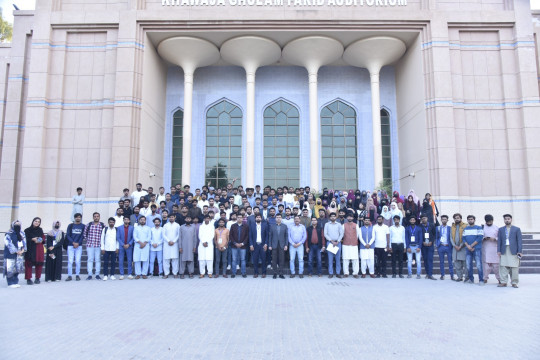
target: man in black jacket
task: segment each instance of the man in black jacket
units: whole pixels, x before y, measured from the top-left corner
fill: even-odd
[[[308,276],[311,277],[313,270],[313,258],[316,257],[317,259],[317,273],[318,277],[322,277],[322,273],[321,252],[325,251],[325,242],[323,226],[319,224],[317,218],[313,216],[311,224],[307,229],[307,240],[305,244],[308,255]]]
[[[436,228],[434,224],[428,222],[428,216],[425,214],[423,214],[421,220],[420,226],[422,233],[422,249],[421,247],[422,256],[426,273],[426,279],[437,280],[433,275],[433,268],[434,246],[435,241],[436,237]]]

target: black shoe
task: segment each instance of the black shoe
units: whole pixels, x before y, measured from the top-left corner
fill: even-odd
[[[301,274],[300,273],[299,278],[303,278],[303,274]]]
[[[235,276],[237,275],[233,274],[232,273],[231,278],[235,278]]]
[[[32,280],[31,279],[27,279],[27,285],[33,285],[34,284]]]
[[[247,275],[245,274],[242,275],[243,278],[247,278]]]
[[[385,274],[381,276],[384,278],[387,278],[387,275]]]
[[[281,279],[285,279],[284,275],[279,275],[280,280]]]
[[[72,276],[68,276],[65,281],[72,281]]]
[[[85,279],[88,280],[92,280],[92,276],[90,275]]]
[[[76,281],[80,281],[81,279],[79,275],[76,276]]]
[[[377,277],[375,278],[380,278],[382,276],[379,274],[375,276]]]
[[[98,275],[96,275],[95,279],[96,277],[96,280],[102,280],[100,276]]]
[[[291,274],[290,277],[290,278],[294,278],[295,276],[295,274]]]
[[[394,274],[393,273],[392,278],[396,278],[396,275]]]
[[[399,275],[399,278],[404,278],[404,276],[403,275]]]
[[[34,284],[40,284],[40,279],[35,279]]]
[[[273,279],[277,279],[277,275],[275,273],[273,276]]]

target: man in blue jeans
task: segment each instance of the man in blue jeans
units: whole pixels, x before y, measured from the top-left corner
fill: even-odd
[[[472,284],[474,283],[473,266],[473,258],[476,263],[479,279],[479,285],[485,285],[483,281],[482,256],[481,252],[483,236],[483,230],[481,226],[475,225],[475,216],[469,214],[467,217],[468,226],[464,228],[462,239],[467,249],[466,258],[466,263],[468,271],[468,278],[463,282]]]
[[[311,225],[307,229],[307,240],[305,243],[306,251],[308,254],[308,277],[311,277],[313,273],[313,258],[317,258],[317,273],[318,277],[322,277],[322,265],[321,261],[322,259],[321,252],[325,250],[325,244],[324,231],[322,225],[319,225],[317,218],[313,217],[311,221]]]
[[[330,221],[325,224],[324,229],[324,236],[327,242],[328,248],[331,244],[336,247],[338,247],[338,250],[336,254],[332,253],[331,251],[327,251],[328,257],[328,264],[329,278],[332,278],[334,273],[333,270],[333,263],[334,257],[336,262],[336,273],[338,278],[341,278],[341,249],[342,245],[341,242],[344,236],[344,232],[343,225],[337,222],[336,221],[336,214],[331,212],[330,217]]]
[[[76,273],[76,280],[79,281],[80,279],[81,256],[82,254],[82,246],[85,229],[85,225],[81,223],[82,216],[79,212],[74,215],[75,222],[68,225],[66,234],[66,238],[68,243],[68,276],[65,281],[72,281],[72,272],[73,262],[75,259]]]
[[[290,258],[290,267],[291,273],[290,277],[293,278],[295,277],[295,260],[298,256],[299,268],[299,277],[303,279],[304,261],[303,259],[304,255],[304,244],[307,238],[306,229],[304,225],[300,224],[300,216],[296,215],[294,217],[294,225],[290,226],[288,230]]]
[[[237,266],[240,261],[241,267],[241,273],[243,278],[247,278],[246,271],[246,255],[247,249],[249,242],[249,231],[247,225],[243,225],[243,216],[240,212],[237,216],[237,223],[232,225],[230,230],[229,239],[231,243],[232,251],[232,267],[231,271],[232,273],[231,278],[235,278],[237,270]]]

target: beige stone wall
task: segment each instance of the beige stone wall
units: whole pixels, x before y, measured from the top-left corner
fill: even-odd
[[[88,1],[76,0],[39,0],[35,14],[17,11],[13,46],[0,48],[0,99],[2,103],[2,146],[0,152],[0,228],[6,228],[13,217],[21,217],[26,226],[34,215],[42,215],[46,229],[56,217],[67,223],[71,209],[70,200],[77,186],[83,186],[87,199],[84,222],[95,209],[109,216],[114,210],[116,200],[125,186],[132,188],[137,181],[156,187],[162,185],[166,66],[156,53],[148,34],[163,32],[210,37],[218,45],[234,34],[263,32],[278,39],[309,34],[340,32],[342,37],[351,41],[364,32],[383,31],[387,34],[414,33],[415,37],[403,59],[395,65],[396,75],[401,181],[402,193],[414,187],[419,195],[429,191],[438,199],[441,211],[500,215],[505,212],[513,212],[525,229],[533,229],[532,215],[539,209],[540,190],[533,185],[540,174],[539,113],[537,58],[533,35],[540,26],[532,20],[527,1],[513,0],[436,1],[432,0],[407,1],[407,7],[281,6],[262,8],[255,6],[164,6],[161,0]],[[405,176],[413,171],[415,178]]]

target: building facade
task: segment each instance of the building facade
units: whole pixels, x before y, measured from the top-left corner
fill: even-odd
[[[7,229],[12,219],[19,218],[27,225],[34,216],[42,216],[45,227],[57,218],[67,222],[71,209],[71,198],[78,186],[85,188],[84,222],[90,221],[93,210],[111,215],[124,186],[132,189],[137,182],[156,188],[178,183],[199,187],[208,181],[220,185],[236,177],[244,186],[285,185],[343,189],[374,189],[384,181],[403,194],[414,188],[418,194],[432,193],[442,213],[487,214],[513,213],[523,229],[534,230],[532,216],[540,207],[540,192],[533,184],[540,174],[538,54],[535,35],[540,23],[525,0],[147,0],[39,0],[35,11],[16,11],[13,44],[0,46],[0,94],[3,106],[0,163],[2,228]]]

